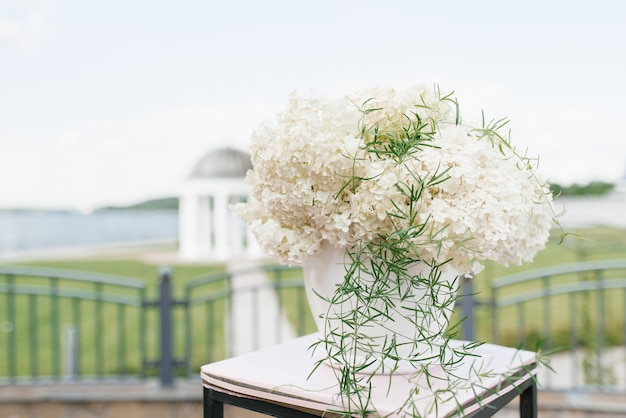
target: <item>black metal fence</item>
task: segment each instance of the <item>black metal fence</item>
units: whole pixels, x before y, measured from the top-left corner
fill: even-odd
[[[144,281],[127,277],[58,269],[0,265],[0,385],[54,382],[99,382],[119,380],[132,381],[157,376],[164,387],[173,384],[176,377],[197,376],[200,365],[252,350],[312,332],[315,328],[309,314],[300,270],[281,266],[267,266],[231,274],[225,272],[199,277],[186,283],[182,297],[173,294],[171,270],[165,268],[160,271],[158,296],[150,300]],[[249,282],[254,277],[262,277],[261,281]],[[274,297],[270,306],[267,302],[268,296]],[[263,314],[269,311],[276,312],[274,316]]]
[[[219,273],[199,277],[185,284],[183,295],[172,295],[172,277],[168,269],[161,270],[159,296],[148,300],[144,283],[133,278],[62,270],[21,267],[0,267],[0,380],[0,384],[15,384],[48,381],[67,381],[71,382],[144,379],[149,376],[158,376],[163,386],[172,385],[176,377],[196,378],[201,365],[285,341],[316,330],[308,308],[300,269],[272,265],[231,273]],[[615,390],[626,390],[626,259],[577,263],[526,272],[494,280],[489,291],[475,296],[472,279],[463,277],[456,317],[464,320],[461,338],[543,350],[562,349],[554,357],[557,374],[548,373],[542,381],[546,387]]]
[[[581,262],[529,271],[500,278],[491,283],[490,298],[483,309],[490,315],[490,330],[485,326],[476,338],[504,345],[526,344],[526,348],[555,352],[551,359],[556,373],[545,373],[541,380],[545,386],[555,389],[583,389],[626,390],[626,260],[602,260]],[[477,321],[478,310],[472,320]]]
[[[0,366],[0,382],[12,384],[35,380],[74,381],[80,379],[102,379],[112,376],[123,378],[131,374],[142,375],[144,369],[140,365],[147,360],[147,344],[145,299],[145,286],[143,282],[132,278],[109,275],[85,273],[67,270],[13,266],[0,268],[0,350],[3,354]],[[114,331],[104,333],[105,328]]]
[[[185,285],[185,300],[188,304],[185,314],[185,357],[190,360],[187,364],[187,373],[192,374],[197,373],[201,365],[285,341],[292,338],[314,332],[316,328],[310,315],[304,289],[301,269],[276,265],[267,265],[234,273],[225,272],[206,275],[192,280]]]

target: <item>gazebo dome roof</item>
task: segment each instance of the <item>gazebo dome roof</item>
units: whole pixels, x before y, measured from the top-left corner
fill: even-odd
[[[247,172],[253,168],[250,155],[249,153],[231,148],[223,148],[205,154],[195,165],[190,175],[191,178],[244,178]]]

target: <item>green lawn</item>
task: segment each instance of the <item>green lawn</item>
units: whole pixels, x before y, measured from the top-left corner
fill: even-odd
[[[156,308],[148,308],[142,322],[140,312],[143,308],[136,306],[121,307],[112,304],[89,301],[77,301],[70,298],[58,298],[55,303],[49,296],[15,295],[10,302],[6,294],[0,293],[0,324],[4,324],[0,332],[0,376],[8,376],[12,370],[19,375],[35,374],[41,376],[56,375],[63,367],[63,349],[64,341],[59,334],[65,334],[70,326],[79,331],[80,373],[86,375],[140,373],[141,367],[140,336],[145,335],[145,353],[148,360],[157,359],[159,355],[158,340],[158,326],[159,316]],[[116,275],[138,279],[145,283],[147,301],[155,300],[158,295],[159,272],[162,265],[117,256],[110,258],[99,256],[92,259],[78,259],[50,260],[22,263],[27,266],[75,270]],[[171,266],[172,274],[172,294],[175,299],[182,298],[185,283],[198,276],[226,270],[223,264],[198,265],[176,264]],[[175,308],[173,312],[174,320],[174,355],[181,357],[184,352],[184,316],[182,310]],[[92,284],[60,280],[56,285],[60,288],[86,292],[94,289]],[[50,286],[50,280],[17,276],[13,279],[15,284]],[[110,294],[120,293],[119,290],[104,286],[102,292]],[[7,278],[0,276],[0,285]],[[14,309],[10,313],[10,303]]]
[[[67,324],[73,324],[79,329],[81,357],[80,371],[84,374],[111,373],[137,373],[141,368],[141,359],[137,349],[144,332],[147,343],[146,351],[148,359],[158,359],[158,313],[156,309],[148,309],[144,322],[141,322],[140,307],[121,308],[104,304],[99,309],[97,303],[81,303],[78,310],[70,300],[59,302],[57,307],[46,297],[15,296],[12,330],[7,329],[8,301],[6,294],[0,294],[0,353],[9,353],[9,334],[15,334],[15,352],[13,358],[6,355],[0,356],[0,378],[15,369],[20,374],[50,375],[58,372],[61,365],[53,360],[61,356],[63,343],[54,335]],[[208,361],[219,360],[227,355],[224,348],[228,333],[225,313],[228,307],[225,281],[217,281],[197,289],[202,297],[223,292],[214,301],[191,306],[187,317],[183,308],[174,308],[174,352],[177,357],[184,357],[187,339],[186,326],[191,326],[191,371]],[[607,259],[626,259],[626,230],[593,228],[576,232],[586,239],[569,239],[562,245],[551,244],[530,264],[505,268],[490,263],[474,280],[478,298],[487,299],[491,296],[490,283],[496,278],[526,270],[584,260]],[[101,255],[93,258],[49,260],[23,263],[30,266],[58,268],[112,274],[140,279],[145,282],[148,301],[158,296],[158,274],[161,264],[144,262],[132,254],[127,257]],[[555,321],[548,327],[555,344],[569,343],[573,338],[569,328],[572,317],[570,306],[574,306],[577,321],[576,340],[588,343],[598,336],[590,322],[597,320],[599,309],[598,301],[582,296],[576,299],[556,298],[548,305]],[[534,301],[523,308],[524,323],[515,308],[499,313],[500,343],[514,345],[520,336],[533,339],[546,328],[543,319],[546,306]],[[294,328],[301,334],[313,331],[314,325],[307,308],[304,293],[293,285],[301,276],[299,271],[291,271],[271,280],[279,291],[279,300]],[[606,321],[603,328],[604,338],[610,343],[623,343],[626,293],[612,292],[603,303]],[[184,298],[185,284],[196,277],[225,271],[223,264],[172,264],[174,299]],[[476,309],[476,338],[490,340],[492,318],[486,309]],[[507,293],[528,291],[531,285],[526,284],[511,290]],[[56,325],[47,325],[57,309]],[[59,282],[58,287],[77,285]],[[45,324],[34,330],[34,323]],[[562,280],[577,280],[576,276]],[[24,282],[30,279],[15,278]],[[0,283],[7,278],[0,277]]]
[[[543,333],[551,336],[550,345],[564,347],[574,342],[588,345],[598,337],[598,321],[601,309],[607,321],[602,325],[603,338],[607,344],[624,343],[625,293],[620,290],[608,292],[601,308],[596,295],[583,294],[553,297],[548,304],[539,299],[528,303],[521,310],[517,307],[506,308],[498,312],[499,332],[498,342],[507,345],[517,345],[521,339],[525,339],[530,349]],[[475,291],[479,292],[478,298],[488,300],[491,296],[491,284],[494,279],[525,271],[582,261],[621,259],[626,259],[626,230],[607,228],[588,228],[574,231],[560,246],[554,238],[546,249],[538,254],[534,261],[525,265],[504,267],[487,262],[485,270],[474,278]],[[479,339],[492,340],[492,318],[486,309],[478,309],[476,313],[476,334]],[[509,296],[526,292],[539,288],[542,284],[534,281],[504,288],[499,296]],[[551,279],[550,286],[568,283],[595,280],[592,275],[570,274],[557,277]],[[547,314],[551,315],[549,324],[547,318]],[[622,272],[620,277],[612,278],[625,278]]]

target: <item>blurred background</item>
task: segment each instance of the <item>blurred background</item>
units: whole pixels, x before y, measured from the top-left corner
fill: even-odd
[[[353,0],[305,2],[286,1],[133,1],[81,2],[66,0],[0,0],[0,260],[3,264],[0,327],[0,352],[8,353],[0,366],[0,384],[23,375],[36,380],[38,375],[76,376],[77,363],[86,374],[140,374],[143,378],[157,375],[147,359],[157,356],[157,327],[148,327],[145,350],[132,361],[100,370],[96,367],[109,349],[135,353],[138,326],[111,330],[111,347],[89,334],[98,303],[79,319],[71,317],[72,305],[62,308],[55,326],[30,318],[47,317],[30,306],[56,306],[28,294],[13,295],[14,276],[31,286],[40,272],[29,268],[64,269],[128,276],[144,281],[148,297],[156,297],[160,266],[174,266],[174,291],[179,297],[187,284],[206,302],[206,295],[221,290],[231,278],[224,272],[245,266],[241,258],[228,263],[211,259],[183,260],[177,254],[180,233],[179,196],[206,161],[215,163],[218,176],[223,167],[214,157],[227,148],[246,152],[254,127],[283,108],[291,91],[338,95],[374,85],[402,87],[418,83],[439,84],[444,91],[455,91],[465,121],[509,118],[513,144],[530,156],[540,156],[539,173],[552,184],[563,226],[588,238],[550,246],[528,269],[577,262],[626,258],[626,135],[623,127],[626,63],[624,50],[626,5],[616,0],[503,2],[494,0],[394,1]],[[564,361],[566,370],[582,370],[584,361],[593,365],[577,378],[562,373],[552,384],[559,390],[573,382],[580,388],[603,387],[614,393],[626,387],[626,361],[613,381],[602,374],[617,363],[611,358],[599,361],[598,347],[626,345],[624,296],[615,293],[608,312],[583,312],[579,306],[605,306],[604,300],[589,302],[591,296],[555,302],[557,323],[545,332],[561,345],[568,345],[573,356],[588,349],[588,356]],[[198,366],[207,362],[205,340],[193,341],[193,351],[182,334],[175,334],[175,352],[194,357],[179,374],[196,379]],[[83,356],[73,362],[60,364],[61,343],[75,334],[61,333],[63,323],[72,321]],[[538,338],[542,323],[520,326],[512,319],[497,338],[514,346],[517,336]],[[497,279],[523,269],[488,266],[476,288],[485,298],[491,297]],[[314,330],[302,310],[290,320],[299,335]],[[477,317],[477,338],[491,339],[488,313]],[[224,321],[221,315],[219,345],[211,359],[226,357]],[[578,339],[565,322],[571,312],[581,313]],[[585,273],[568,275],[563,282],[596,280]],[[51,289],[72,285],[67,277],[41,286]],[[55,342],[51,350],[38,349],[42,336]],[[589,324],[605,316],[613,320],[609,326]],[[542,307],[526,306],[528,317],[535,317]],[[175,322],[188,325],[185,312],[176,313]],[[4,386],[1,399],[19,399]],[[20,406],[0,412],[22,417]],[[134,315],[156,323],[143,308]],[[204,305],[191,316],[205,318]],[[294,292],[279,300],[299,300]],[[50,370],[35,366],[48,363],[57,366]],[[36,322],[47,331],[32,331]],[[613,406],[619,416],[626,408]],[[193,329],[202,335],[205,324]],[[104,276],[102,286],[112,284]]]
[[[62,220],[7,218],[7,209],[51,209],[87,214],[109,206],[132,206],[149,200],[176,197],[181,183],[189,174],[197,161],[208,152],[228,146],[246,150],[251,132],[259,122],[281,109],[291,91],[341,95],[369,85],[405,86],[417,83],[438,84],[446,91],[455,91],[465,120],[508,117],[514,144],[532,156],[541,156],[540,172],[551,182],[565,187],[599,182],[622,185],[626,174],[626,138],[620,121],[624,110],[626,58],[621,52],[626,29],[623,24],[624,6],[615,1],[582,2],[536,1],[505,5],[496,1],[462,2],[395,1],[384,5],[373,1],[325,1],[308,4],[272,0],[268,2],[165,1],[112,1],[100,3],[53,0],[1,0],[0,7],[0,235],[0,253],[34,245],[7,238],[42,220],[52,230]],[[176,238],[174,217],[154,221],[164,229],[155,233],[153,225],[140,227],[154,232],[134,232],[132,237],[114,235],[95,241]],[[122,219],[118,226],[103,227],[129,230]],[[169,201],[163,208],[176,209],[176,202]],[[112,219],[99,219],[97,229]]]
[[[205,152],[228,145],[246,149],[250,134],[259,121],[276,113],[292,91],[342,95],[356,88],[378,85],[402,86],[417,83],[439,83],[444,90],[456,92],[465,120],[478,120],[483,110],[487,118],[510,117],[513,142],[533,155],[541,155],[541,171],[550,181],[567,185],[597,180],[616,182],[626,175],[626,143],[620,121],[624,110],[626,57],[620,52],[625,33],[622,4],[614,1],[585,2],[533,1],[505,6],[495,1],[461,2],[394,1],[383,6],[373,1],[318,2],[310,5],[286,1],[252,2],[185,1],[177,3],[154,1],[88,3],[57,0],[1,0],[0,5],[0,167],[0,207],[59,208],[88,212],[103,206],[134,204],[146,199],[175,195],[178,183]]]

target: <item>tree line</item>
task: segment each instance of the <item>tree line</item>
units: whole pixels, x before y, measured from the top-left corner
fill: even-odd
[[[554,196],[600,196],[608,194],[615,189],[615,184],[601,181],[592,181],[586,184],[579,184],[575,183],[568,186],[561,185],[557,183],[550,184],[550,188]]]

